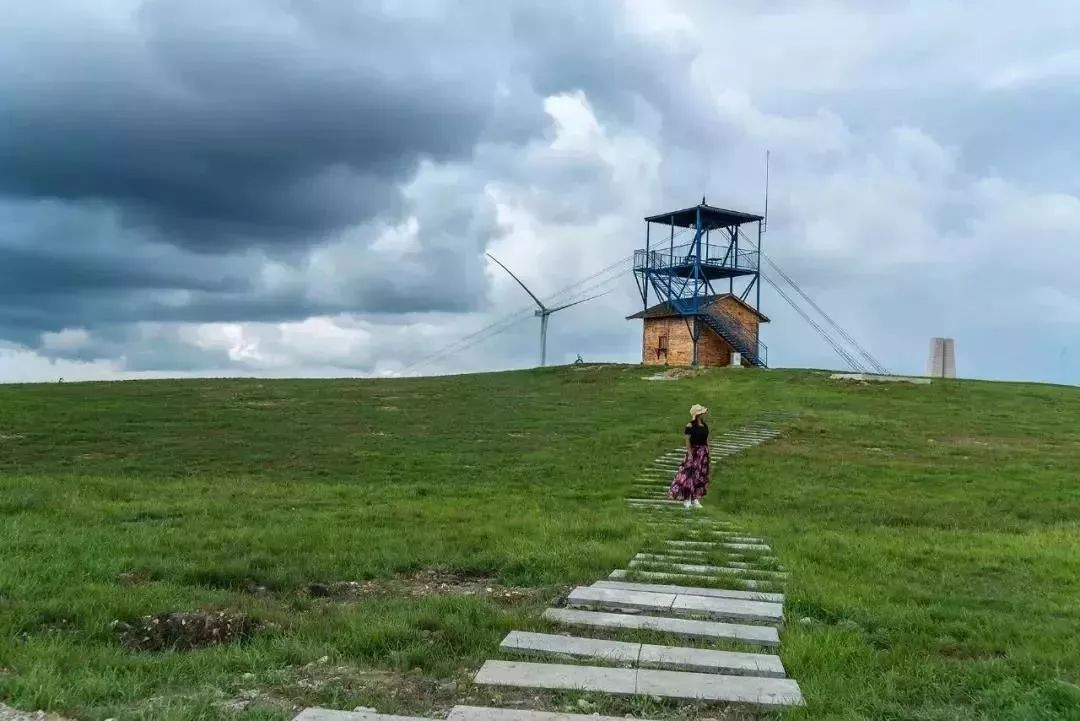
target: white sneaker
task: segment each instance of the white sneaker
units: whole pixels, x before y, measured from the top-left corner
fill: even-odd
[[[692,503],[692,507],[695,508],[702,508],[702,504],[701,504],[700,500],[695,499]]]
[[[692,504],[691,500],[685,500],[683,504],[685,509],[690,509],[692,508]]]

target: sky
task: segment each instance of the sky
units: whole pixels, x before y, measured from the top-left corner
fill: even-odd
[[[954,337],[959,376],[1080,384],[1080,133],[1080,7],[1058,2],[967,2],[550,0],[546,2],[291,0],[46,0],[6,4],[0,35],[0,382],[200,376],[390,376],[532,367],[539,362],[539,326],[524,292],[484,254],[495,254],[541,297],[559,303],[599,291],[607,294],[551,316],[548,361],[640,361],[641,322],[624,320],[643,304],[625,259],[644,244],[644,216],[699,203],[762,212],[765,151],[771,153],[767,254],[891,372],[923,373],[932,336]],[[772,321],[762,332],[773,366],[844,368],[843,362],[768,285],[760,303]]]

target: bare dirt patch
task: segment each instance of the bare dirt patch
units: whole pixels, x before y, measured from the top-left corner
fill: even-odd
[[[702,371],[688,368],[668,368],[658,372],[653,375],[644,377],[645,380],[677,380],[687,378],[692,378],[701,375]]]
[[[311,584],[308,589],[309,594],[314,597],[342,600],[356,600],[366,598],[389,597],[466,596],[484,596],[500,602],[511,603],[527,600],[545,591],[541,588],[505,586],[497,583],[494,578],[482,575],[457,572],[441,569],[424,569],[415,573],[403,576],[376,579],[360,582],[353,581]]]
[[[244,614],[226,611],[201,612],[174,612],[142,617],[132,621],[118,621],[113,624],[113,629],[121,643],[130,650],[141,651],[188,650],[243,641],[265,626]]]
[[[67,721],[64,717],[38,710],[32,712],[22,711],[0,703],[0,721]]]
[[[119,573],[116,581],[120,585],[130,587],[144,585],[151,581],[150,577],[143,573],[135,571]]]
[[[463,692],[471,687],[470,678],[465,675],[449,679],[438,679],[415,672],[358,669],[350,666],[332,665],[327,656],[303,666],[290,667],[270,675],[278,677],[266,684],[267,679],[257,679],[254,674],[245,674],[241,679],[241,689],[230,698],[225,699],[220,705],[230,711],[268,710],[294,713],[307,706],[316,704],[319,697],[331,690],[343,697],[370,699],[372,706],[355,709],[373,712],[404,703],[413,708],[420,706],[430,709],[439,716],[445,716],[449,709],[460,702]]]

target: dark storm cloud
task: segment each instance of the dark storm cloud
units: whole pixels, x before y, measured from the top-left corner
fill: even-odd
[[[538,129],[508,107],[500,107],[496,87],[505,69],[487,52],[478,51],[473,17],[463,10],[452,17],[395,18],[355,3],[147,2],[135,9],[124,28],[39,25],[8,30],[0,80],[5,109],[0,115],[0,191],[13,196],[108,200],[136,218],[166,229],[175,244],[218,251],[246,244],[314,242],[324,231],[381,214],[395,215],[398,183],[409,176],[423,156],[441,160],[466,157],[483,133],[530,134]]]
[[[60,290],[75,294],[107,291],[122,293],[135,290],[160,289],[180,289],[208,292],[240,292],[251,289],[246,280],[235,278],[210,278],[198,273],[185,273],[172,269],[148,266],[129,259],[84,254],[77,251],[66,255],[19,248],[0,248],[0,296],[28,297],[37,294],[47,294]]]
[[[477,3],[418,2],[391,8],[349,2],[243,1],[224,3],[119,0],[109,4],[74,2],[9,8],[0,30],[0,290],[0,337],[28,344],[41,332],[146,320],[213,321],[295,320],[316,313],[345,311],[400,312],[469,309],[484,295],[481,250],[494,231],[487,205],[463,198],[452,182],[409,201],[401,191],[423,161],[468,161],[480,141],[513,146],[539,134],[547,124],[541,101],[516,58],[506,13]],[[425,221],[417,236],[419,263],[407,268],[390,258],[365,253],[362,242],[340,251],[341,265],[354,265],[336,294],[318,292],[336,278],[304,276],[311,250],[333,244],[345,229],[376,234],[408,213]],[[260,275],[270,259],[284,262],[296,276],[284,287],[265,287]],[[469,187],[482,196],[481,183]]]

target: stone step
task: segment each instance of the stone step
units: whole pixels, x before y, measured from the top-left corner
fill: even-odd
[[[722,542],[722,546],[729,549],[740,550],[772,551],[771,545],[761,543],[724,542]]]
[[[676,615],[704,616],[711,619],[755,623],[783,623],[782,604],[726,598],[719,598],[696,595],[681,596],[659,592],[588,587],[577,587],[567,597],[567,607],[601,610],[647,611],[653,613],[668,613]]]
[[[760,565],[777,561],[777,557],[773,555],[751,554],[744,551],[715,547],[710,549],[675,547],[656,548],[647,548],[641,552],[654,555],[677,556],[696,558],[707,558],[711,557],[718,558],[746,559],[748,566]]]
[[[732,521],[721,519],[689,517],[679,525],[690,524],[700,528],[701,532],[706,532],[710,526],[716,530],[708,532],[721,532],[721,530],[729,530],[732,525]],[[694,528],[696,533],[698,528]]]
[[[724,589],[664,584],[642,583],[619,581],[595,581],[592,586],[598,588],[602,588],[674,594],[679,595],[696,595],[708,597],[727,598],[756,601],[765,601],[773,603],[783,604],[784,594]]]
[[[567,595],[567,606],[574,608],[617,610],[630,610],[658,612],[668,612],[676,598],[674,594],[663,594],[654,592],[632,591],[586,587],[576,587]]]
[[[711,535],[725,534],[716,540],[690,540],[674,539],[664,541],[665,545],[675,547],[670,550],[683,550],[706,551],[719,549],[723,548],[722,544],[728,541],[732,537],[727,535],[727,532],[718,532],[712,531]]]
[[[743,675],[778,678],[786,678],[786,673],[780,658],[776,655],[712,650],[647,644],[642,644],[638,665],[642,668],[655,668],[716,674]]]
[[[729,566],[717,566],[705,564],[691,564],[681,563],[678,559],[672,560],[660,560],[666,557],[649,558],[647,554],[638,554],[628,565],[633,568],[644,566],[655,566],[659,565],[668,566],[677,571],[687,574],[702,574],[706,575],[719,574],[729,574],[740,575],[757,574],[777,578],[786,578],[787,574],[783,572],[763,570],[753,570]]]
[[[617,569],[611,572],[608,578],[612,580],[621,580],[636,577],[650,581],[670,581],[682,583],[696,583],[701,581],[703,577],[699,575],[649,571],[633,568],[635,569]],[[761,580],[736,577],[728,580],[748,589],[756,589],[764,585],[775,585],[777,581]]]
[[[673,556],[710,557],[738,558],[758,563],[767,561],[771,562],[777,560],[776,555],[768,555],[761,553],[728,548],[717,546],[710,549],[677,547],[666,547],[657,549],[651,548],[645,549],[643,553]]]
[[[548,608],[543,615],[545,619],[569,625],[586,626],[600,628],[621,628],[658,631],[684,637],[734,640],[747,643],[768,646],[779,646],[779,637],[774,627],[674,618],[601,612],[584,610]]]
[[[712,534],[741,533],[745,532],[735,528],[732,521],[722,521],[694,516],[690,516],[674,524],[661,521],[649,521],[648,524],[670,531],[676,531],[696,536],[704,535],[709,538]]]
[[[690,559],[686,558],[686,554],[702,553],[691,551],[665,551],[661,553],[642,552],[635,555],[634,560],[651,561],[658,563],[679,562],[685,562]],[[734,567],[752,567],[756,564],[741,562],[739,563],[729,563]],[[701,557],[695,555],[695,559]]]
[[[509,709],[485,707],[457,706],[452,709],[447,717],[446,721],[627,721],[622,717],[610,717],[559,712],[548,712],[517,709]],[[432,721],[430,718],[424,721]]]
[[[314,707],[304,708],[292,721],[432,721],[422,717],[412,717],[382,714],[373,712],[347,711]]]
[[[728,531],[711,531],[711,535],[721,536],[725,540],[719,541],[694,541],[672,540],[667,541],[667,544],[674,546],[687,547],[717,547],[724,543],[764,543],[763,539],[750,536],[740,536]]]
[[[763,571],[771,571],[784,572],[786,568],[774,562],[778,559],[772,556],[756,558],[752,561],[735,560],[730,556],[724,558],[723,562],[726,566],[748,570],[759,569]],[[701,564],[707,562],[716,556],[711,557],[703,552],[684,550],[665,551],[664,555],[682,563]]]
[[[666,549],[657,550],[647,549],[645,553],[661,553],[669,555],[674,555],[698,557],[705,557],[709,555],[710,551],[698,549],[678,548],[664,548]],[[712,553],[720,553],[720,551],[712,551]]]
[[[716,620],[725,620],[742,622],[781,625],[783,621],[782,604],[724,598],[716,598],[694,595],[677,595],[670,611],[675,615],[702,616]]]
[[[511,631],[500,644],[500,650],[510,653],[537,653],[558,654],[595,659],[612,663],[627,663],[636,664],[640,656],[641,643],[625,642],[551,634]]]
[[[736,531],[727,527],[720,528],[716,527],[694,527],[679,529],[682,533],[691,537],[692,542],[720,544],[736,542],[731,540],[734,537],[749,537],[741,535],[745,532]]]
[[[774,557],[763,557],[752,562],[735,561],[729,560],[725,563],[733,567],[747,569],[758,569],[764,571],[786,572],[786,569],[780,565],[771,563],[777,559]],[[769,563],[763,565],[762,561],[768,561]]]
[[[622,696],[640,695],[675,699],[749,704],[763,708],[780,708],[802,704],[802,696],[797,683],[789,679],[748,676],[731,676],[645,669],[626,669],[588,666],[498,661],[486,661],[474,679],[477,684],[529,688],[599,692]]]
[[[624,696],[635,695],[637,687],[637,669],[590,666],[501,661],[485,661],[474,679],[475,684],[487,685],[598,692]]]
[[[781,660],[776,655],[702,649],[615,641],[560,635],[511,631],[500,645],[500,649],[509,653],[564,655],[613,663],[628,663],[643,667],[710,673],[764,676],[782,678],[786,676]]]

